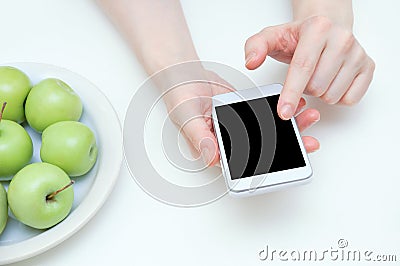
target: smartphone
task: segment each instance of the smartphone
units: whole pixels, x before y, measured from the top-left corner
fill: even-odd
[[[215,133],[219,147],[221,168],[230,193],[235,196],[248,196],[282,189],[291,186],[305,183],[311,180],[312,169],[298,129],[294,118],[287,120],[282,120],[277,113],[277,105],[282,87],[281,83],[264,86],[217,95],[213,97],[213,104],[212,113]]]

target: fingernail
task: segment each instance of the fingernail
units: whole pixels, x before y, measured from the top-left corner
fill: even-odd
[[[319,119],[314,121],[309,125],[312,126],[313,126],[319,122]]]
[[[293,115],[293,109],[290,104],[286,104],[282,106],[280,111],[282,118],[287,120],[291,118]]]
[[[211,154],[208,148],[203,148],[201,152],[201,154],[203,161],[205,165],[209,165],[212,159],[211,156]]]
[[[245,65],[247,65],[252,61],[253,61],[254,58],[255,60],[256,54],[255,52],[252,52],[250,53],[246,56],[246,60]]]
[[[320,121],[320,115],[318,112],[316,119],[314,120],[313,125]]]

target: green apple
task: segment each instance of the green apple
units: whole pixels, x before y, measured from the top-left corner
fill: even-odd
[[[7,120],[3,120],[2,117],[3,112],[5,109],[6,103],[4,103],[2,108],[0,112],[0,180],[8,180],[21,169],[31,160],[33,153],[33,144],[31,139],[29,135],[23,127],[17,123],[13,121]]]
[[[25,167],[18,172],[10,182],[8,190],[8,202],[10,209],[14,215],[20,222],[37,229],[45,229],[54,226],[65,218],[69,213],[72,207],[74,196],[73,188],[71,186],[73,183],[65,172],[58,167],[47,163],[34,163]]]
[[[5,66],[0,66],[0,100],[3,102],[7,102],[8,106],[3,115],[3,119],[12,120],[18,123],[22,123],[25,119],[24,108],[24,103],[27,96],[31,88],[31,83],[29,79],[26,74],[19,70],[13,67]]]
[[[79,122],[71,121],[63,121],[53,124],[44,130],[42,136],[42,142],[40,154],[42,161],[56,165],[65,171],[70,176],[81,176],[88,172],[96,162],[98,151],[94,134],[87,126]]]
[[[49,78],[44,80],[43,80],[33,87],[28,95],[25,106],[25,112],[26,118],[30,126],[38,132],[42,132],[45,128],[54,123],[61,121],[77,121],[80,119],[82,112],[82,104],[81,100],[71,87],[61,80],[54,78]]]
[[[8,217],[8,210],[7,195],[5,190],[2,184],[0,182],[0,236],[3,231],[6,225]]]

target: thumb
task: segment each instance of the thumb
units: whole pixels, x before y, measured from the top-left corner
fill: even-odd
[[[248,38],[245,44],[245,53],[246,67],[251,70],[258,68],[265,60],[268,55],[275,57],[277,54],[281,53],[285,54],[292,50],[290,37],[295,31],[296,24],[292,23],[283,24],[275,26],[267,27],[258,33]],[[278,60],[283,62],[290,61],[290,59],[284,57],[280,59],[278,55]]]
[[[209,126],[205,121],[204,117],[198,117],[191,120],[184,125],[182,129],[186,137],[192,145],[201,155],[204,162],[207,166],[212,166],[216,164],[219,160],[219,155],[217,141],[214,135],[211,131]]]

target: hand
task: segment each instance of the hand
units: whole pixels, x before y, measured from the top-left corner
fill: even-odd
[[[373,60],[367,55],[350,30],[324,16],[315,16],[281,25],[266,28],[248,39],[245,45],[246,65],[247,69],[256,69],[263,63],[267,55],[279,61],[290,64],[285,83],[278,104],[278,114],[283,119],[290,119],[293,115],[303,93],[318,97],[327,103],[332,104],[338,103],[348,105],[352,105],[358,102],[366,92],[371,81],[375,67]]]
[[[210,81],[215,81],[225,86],[219,86],[206,83],[196,83],[184,85],[177,88],[166,94],[164,98],[171,120],[177,125],[189,143],[192,147],[192,153],[196,159],[201,155],[203,160],[207,166],[212,166],[219,163],[219,159],[218,144],[213,132],[213,124],[211,115],[212,109],[212,96],[232,91],[232,86],[225,81],[213,72],[205,71],[205,74]],[[304,98],[301,98],[298,104],[296,113],[297,115],[296,120],[300,131],[303,131],[319,121],[320,115],[318,111],[314,109],[307,109],[302,111],[306,104]],[[303,136],[302,139],[307,152],[313,152],[319,148],[319,143],[315,138],[308,136]]]

